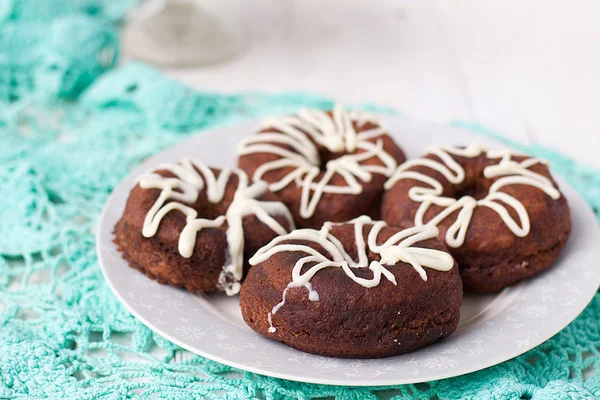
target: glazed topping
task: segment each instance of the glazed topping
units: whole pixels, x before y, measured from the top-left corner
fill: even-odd
[[[243,217],[252,214],[280,236],[286,234],[286,229],[273,217],[278,216],[285,217],[290,227],[294,227],[291,213],[282,203],[256,200],[267,190],[265,182],[258,182],[249,186],[248,177],[242,170],[223,168],[217,179],[211,169],[197,160],[186,158],[179,164],[166,164],[158,166],[154,171],[163,170],[171,172],[175,177],[165,177],[153,172],[146,173],[139,178],[139,185],[144,189],[158,189],[162,191],[146,215],[142,231],[143,237],[151,237],[155,235],[164,216],[171,211],[176,210],[186,215],[186,224],[180,234],[178,246],[179,253],[186,258],[191,257],[195,246],[197,233],[204,228],[218,228],[227,223],[227,261],[219,278],[219,288],[231,295],[239,292],[243,269],[244,235],[242,224]],[[227,210],[226,214],[213,219],[199,218],[197,211],[188,205],[196,202],[200,193],[206,188],[206,194],[209,201],[214,204],[221,202],[225,195],[226,187],[233,173],[238,177],[238,185],[232,202]]]
[[[396,285],[395,277],[386,266],[394,266],[400,261],[411,265],[425,282],[427,277],[424,267],[442,271],[449,271],[454,265],[453,258],[446,252],[417,246],[418,242],[437,237],[438,229],[433,226],[417,226],[398,232],[379,245],[378,238],[382,229],[388,225],[382,221],[375,222],[365,215],[349,222],[353,225],[358,260],[353,259],[348,253],[339,239],[330,233],[332,226],[341,224],[325,223],[321,230],[307,229],[300,229],[276,238],[257,252],[250,260],[250,265],[255,265],[268,259],[273,255],[280,252],[302,252],[306,254],[296,262],[292,270],[292,280],[283,293],[281,302],[274,307],[268,317],[270,325],[269,332],[275,332],[272,322],[272,316],[284,305],[287,292],[290,288],[304,286],[308,291],[310,300],[319,301],[319,295],[312,287],[310,282],[316,273],[325,268],[340,268],[351,279],[359,285],[369,288],[379,285],[382,276]],[[359,277],[355,275],[356,268],[367,268],[372,271],[373,276],[369,279]],[[289,241],[306,241],[316,243],[323,249],[324,253],[304,244],[289,243]],[[380,261],[369,261],[367,255],[369,251],[380,255]],[[365,242],[363,226],[373,225]],[[314,264],[303,273],[303,267],[308,264]]]
[[[456,219],[447,230],[445,238],[447,245],[456,248],[462,246],[475,208],[481,206],[489,207],[499,215],[507,226],[516,236],[525,237],[530,231],[530,222],[528,213],[522,202],[499,189],[509,185],[522,184],[536,187],[555,200],[560,198],[560,193],[548,178],[529,169],[534,165],[548,162],[535,158],[528,158],[519,162],[511,159],[517,154],[507,150],[487,151],[481,144],[473,143],[464,148],[445,146],[436,146],[428,149],[428,153],[436,156],[439,160],[420,158],[407,161],[399,167],[385,184],[385,189],[389,190],[396,182],[405,179],[412,179],[423,183],[409,188],[408,195],[411,200],[421,203],[416,213],[414,222],[416,226],[424,225],[424,217],[431,204],[442,207],[441,211],[425,225],[436,226],[458,210]],[[459,199],[442,196],[443,186],[438,180],[423,173],[411,170],[412,167],[422,166],[439,172],[451,183],[455,185],[463,182],[465,178],[465,170],[452,156],[472,158],[478,157],[485,153],[489,160],[498,160],[497,164],[488,165],[483,172],[486,179],[501,177],[492,184],[485,198],[478,200],[470,196],[464,196]],[[513,209],[517,216],[517,220],[508,212],[507,206]]]
[[[257,153],[269,153],[280,157],[275,160],[264,163],[254,173],[253,180],[259,181],[266,173],[290,167],[290,172],[277,181],[269,184],[269,189],[275,193],[293,183],[302,187],[300,214],[302,218],[309,218],[313,215],[317,205],[324,193],[351,194],[356,195],[362,192],[361,182],[370,182],[373,173],[390,177],[397,165],[396,161],[383,149],[383,141],[379,140],[375,143],[368,140],[384,135],[386,131],[381,122],[370,116],[358,111],[347,112],[341,105],[335,105],[331,116],[326,112],[318,110],[302,110],[295,116],[267,119],[264,124],[265,128],[271,128],[277,131],[257,134],[244,139],[238,146],[239,156]],[[333,153],[350,153],[327,162],[325,173],[319,177],[321,170],[319,152],[315,143]],[[336,173],[344,178],[346,185],[341,186],[329,184]],[[360,128],[369,122],[375,124],[375,128],[356,132],[353,123]],[[380,161],[381,165],[365,165],[364,162],[375,157]]]

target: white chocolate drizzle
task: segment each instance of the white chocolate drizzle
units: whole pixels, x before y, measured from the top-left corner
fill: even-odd
[[[161,189],[160,194],[146,215],[142,231],[143,237],[151,237],[155,235],[164,216],[171,211],[176,210],[186,215],[186,224],[181,231],[178,244],[178,251],[182,257],[189,258],[193,255],[197,234],[202,229],[222,227],[226,222],[228,226],[226,234],[228,243],[226,257],[226,262],[219,278],[218,287],[230,295],[238,293],[243,272],[244,234],[242,224],[243,217],[253,214],[278,235],[283,235],[288,232],[273,216],[283,216],[289,225],[290,229],[294,228],[292,216],[283,203],[257,200],[268,188],[265,182],[257,182],[249,186],[248,176],[242,170],[226,168],[222,170],[217,179],[211,169],[199,161],[185,157],[180,164],[162,164],[152,171],[164,170],[170,172],[176,177],[166,177],[151,171],[137,179],[142,189]],[[199,218],[197,211],[188,205],[196,202],[201,191],[206,187],[206,194],[209,201],[214,204],[221,202],[225,195],[226,187],[233,173],[238,176],[238,185],[232,201],[225,214],[213,219]]]
[[[453,185],[462,183],[465,178],[465,170],[452,156],[475,158],[486,152],[484,147],[476,143],[472,143],[464,148],[445,146],[436,146],[428,149],[428,153],[437,156],[439,160],[421,158],[410,160],[400,165],[384,186],[387,191],[397,182],[404,179],[414,179],[424,184],[424,186],[414,186],[409,189],[408,194],[411,200],[421,203],[416,213],[414,222],[416,226],[425,226],[424,217],[431,204],[444,208],[425,225],[437,226],[457,210],[458,212],[456,219],[449,227],[446,233],[445,240],[448,246],[455,248],[462,246],[475,208],[480,205],[490,208],[498,214],[509,229],[518,237],[524,237],[530,233],[530,221],[528,213],[522,202],[505,192],[500,191],[504,186],[519,184],[534,186],[555,200],[560,198],[560,193],[548,178],[529,169],[538,163],[547,164],[547,161],[535,158],[527,158],[520,162],[511,159],[513,155],[523,155],[507,150],[487,151],[486,155],[490,159],[499,159],[498,163],[487,166],[482,173],[489,179],[500,177],[491,186],[486,197],[478,200],[470,196],[464,196],[459,199],[442,196],[443,190],[442,184],[432,177],[410,169],[418,166],[427,167],[440,173]],[[511,216],[506,206],[511,207],[517,215],[518,222]]]
[[[443,251],[415,246],[418,242],[437,237],[438,229],[433,226],[418,226],[400,231],[381,244],[377,244],[380,231],[388,225],[382,221],[373,222],[368,216],[362,216],[347,223],[354,225],[355,239],[358,260],[354,260],[347,252],[340,240],[330,233],[332,226],[337,224],[326,222],[320,230],[308,229],[298,229],[286,235],[275,238],[270,243],[259,250],[249,261],[252,266],[268,259],[276,253],[289,251],[307,254],[298,260],[292,270],[292,280],[282,294],[282,301],[275,306],[267,316],[270,325],[269,332],[273,334],[276,330],[272,323],[272,317],[285,303],[285,298],[289,289],[304,286],[308,291],[310,301],[319,301],[319,295],[313,288],[310,282],[316,273],[325,268],[341,268],[350,279],[362,286],[370,288],[380,285],[382,275],[396,286],[396,277],[384,266],[394,266],[400,261],[410,264],[423,280],[427,282],[427,275],[423,267],[434,269],[440,271],[448,271],[453,267],[454,261],[451,255]],[[368,268],[374,275],[369,279],[358,277],[354,271],[358,268]],[[324,254],[306,244],[288,243],[290,241],[309,241],[318,245],[327,253]],[[380,255],[380,261],[369,261],[367,255],[369,251]],[[368,224],[372,227],[365,242],[363,227]],[[314,264],[303,273],[303,267],[308,264]]]
[[[362,193],[362,186],[359,181],[370,182],[374,173],[390,177],[398,164],[383,148],[383,142],[377,139],[376,144],[369,140],[387,134],[383,123],[373,117],[358,111],[347,111],[340,105],[335,105],[331,116],[321,110],[302,110],[295,116],[265,119],[265,128],[273,128],[279,132],[260,133],[246,138],[238,144],[238,156],[256,153],[267,153],[279,156],[276,160],[267,162],[257,168],[252,178],[256,181],[261,180],[266,173],[285,168],[293,168],[290,172],[277,181],[269,184],[269,191],[278,192],[293,182],[302,187],[300,206],[300,214],[302,218],[310,218],[314,213],[323,193],[351,194],[356,195]],[[327,162],[325,173],[317,180],[321,172],[319,152],[315,143],[334,153],[350,153]],[[361,126],[370,121],[378,127],[358,132],[354,129],[353,122]],[[344,178],[346,185],[330,185],[336,173]],[[376,156],[382,164],[376,165],[360,164]]]

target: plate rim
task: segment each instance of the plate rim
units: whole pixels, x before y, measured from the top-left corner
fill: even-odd
[[[197,132],[151,156],[144,160],[127,174],[113,189],[108,197],[98,218],[95,247],[101,270],[105,280],[112,292],[129,313],[150,329],[183,349],[211,360],[240,370],[281,379],[306,383],[337,386],[376,387],[410,384],[451,378],[464,375],[485,369],[513,359],[542,344],[550,339],[560,332],[577,318],[590,303],[600,287],[600,278],[597,283],[596,290],[586,297],[573,318],[564,318],[560,328],[546,335],[542,335],[543,339],[534,340],[532,344],[519,349],[509,355],[494,359],[485,365],[479,364],[475,367],[463,369],[460,373],[451,375],[440,373],[438,377],[422,379],[422,378],[413,379],[397,376],[386,381],[374,383],[361,380],[356,380],[350,385],[345,381],[315,375],[311,378],[302,377],[296,378],[289,373],[263,370],[259,367],[255,367],[200,350],[181,341],[174,335],[165,331],[139,313],[137,309],[127,300],[113,282],[107,269],[104,251],[105,244],[101,237],[107,228],[112,238],[114,226],[110,226],[106,216],[115,205],[117,194],[122,190],[130,190],[132,184],[140,173],[146,170],[160,158],[171,152],[176,152],[187,143],[196,141],[199,136],[240,129],[250,132],[260,125],[261,120],[249,120],[244,122],[225,125]],[[430,123],[416,120],[402,116],[393,116],[382,113],[381,118],[387,120],[398,120],[404,123],[414,123],[420,126],[430,126],[447,129],[464,131],[487,142],[491,142],[503,147],[511,147],[495,139],[484,136],[466,128],[453,126],[441,123]],[[569,183],[561,177],[553,176],[558,182],[562,192],[569,192],[569,203],[571,207],[571,215],[573,215],[573,196],[580,202],[585,205],[585,211],[581,210],[576,211],[590,214],[595,216],[589,205]],[[367,360],[388,360],[392,357]],[[519,289],[519,286],[513,286],[512,289]],[[301,354],[305,352],[293,349]],[[195,295],[190,292],[185,295]],[[600,232],[600,227],[595,228]]]

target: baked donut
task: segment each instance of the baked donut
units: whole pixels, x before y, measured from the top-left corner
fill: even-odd
[[[241,290],[240,304],[244,320],[256,332],[306,352],[327,356],[350,358],[374,358],[402,354],[425,346],[450,335],[458,325],[462,295],[462,286],[456,263],[436,238],[438,231],[434,226],[421,226],[403,230],[386,226],[384,221],[375,222],[365,215],[347,223],[325,223],[321,230],[300,229],[275,239],[256,253],[250,260],[251,268]]]
[[[245,172],[235,169],[220,169],[211,168],[196,160],[185,157],[179,164],[165,164],[141,176],[130,194],[122,217],[115,227],[115,242],[130,266],[136,268],[158,282],[184,288],[192,292],[201,291],[223,290],[230,295],[238,293],[248,258],[272,239],[294,228],[292,216],[281,202],[275,201],[263,181],[249,185],[249,180]]]
[[[298,115],[265,119],[264,129],[258,133],[244,139],[238,146],[239,161],[237,165],[254,180],[264,180],[269,183],[269,188],[291,211],[298,227],[318,228],[326,221],[343,222],[364,214],[379,218],[383,185],[399,163],[405,160],[403,152],[386,133],[385,125],[374,117],[358,111],[347,111],[338,104],[331,112],[315,110],[301,110]]]
[[[386,189],[382,205],[382,218],[391,225],[402,227],[429,225],[438,226],[440,240],[445,242],[459,265],[465,292],[496,292],[544,270],[554,262],[567,242],[571,229],[570,213],[566,198],[562,196],[544,161],[506,150],[488,151],[475,142],[465,147],[436,146],[429,149],[424,157],[408,161],[399,167],[385,185]]]

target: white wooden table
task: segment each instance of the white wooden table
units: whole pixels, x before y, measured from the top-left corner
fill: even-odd
[[[250,37],[248,49],[243,55],[229,63],[190,70],[170,70],[169,74],[198,89],[223,92],[258,91],[264,92],[299,91],[327,95],[349,104],[370,102],[394,107],[415,118],[432,121],[468,120],[478,122],[510,138],[550,146],[583,162],[600,167],[600,52],[600,2],[592,0],[540,2],[536,0],[482,1],[300,0],[259,0],[248,2],[229,0],[225,6],[231,18],[236,18]]]

